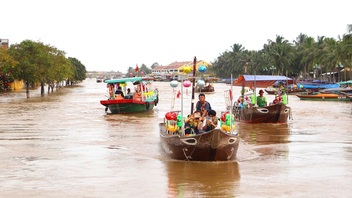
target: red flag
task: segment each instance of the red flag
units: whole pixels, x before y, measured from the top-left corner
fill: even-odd
[[[181,92],[179,90],[176,96],[178,98],[180,98]]]
[[[138,64],[136,64],[135,72],[138,72],[139,70]]]

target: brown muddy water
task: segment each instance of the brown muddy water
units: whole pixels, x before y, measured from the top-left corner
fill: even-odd
[[[168,82],[156,82],[155,86],[159,89],[160,97],[158,106],[152,111],[145,114],[115,115],[107,115],[99,101],[107,96],[105,83],[96,83],[96,79],[88,79],[77,86],[63,89],[41,98],[38,90],[31,90],[31,98],[27,99],[24,91],[0,94],[0,197],[219,197],[349,197],[352,193],[352,103],[336,102],[301,101],[295,96],[289,96],[289,104],[292,108],[292,119],[286,124],[236,124],[241,140],[236,162],[191,162],[171,160],[165,156],[160,148],[158,129],[158,123],[163,121],[164,114],[171,109],[171,89]],[[231,88],[227,84],[215,84],[216,93],[206,94],[206,98],[218,113],[225,108],[224,91]],[[184,108],[190,109],[191,90],[185,89]],[[239,94],[239,87],[233,87],[234,95]],[[174,109],[180,108],[180,101],[176,100]],[[272,96],[267,95],[268,100],[273,100]]]

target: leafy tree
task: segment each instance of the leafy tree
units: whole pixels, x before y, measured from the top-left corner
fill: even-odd
[[[86,72],[87,72],[85,67],[80,61],[75,58],[70,57],[67,59],[69,59],[74,67],[74,75],[73,79],[78,81],[82,81],[86,79]]]
[[[37,60],[39,57],[40,52],[39,45],[41,45],[37,43],[30,40],[25,40],[18,44],[14,44],[7,50],[9,50],[9,54],[18,62],[17,66],[14,69],[14,77],[19,80],[23,80],[25,82],[26,86],[26,93],[28,99],[29,97],[29,89],[30,85],[35,83],[39,81],[38,75],[39,71],[38,67],[37,66]]]
[[[159,63],[156,62],[151,65],[151,69],[153,69],[158,66],[160,66]]]
[[[9,83],[8,82],[13,80],[12,76],[13,70],[17,63],[7,52],[7,50],[3,48],[0,48],[0,91],[4,90],[5,88],[5,84]]]

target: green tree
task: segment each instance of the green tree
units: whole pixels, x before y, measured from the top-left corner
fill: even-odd
[[[278,75],[281,75],[285,73],[284,70],[288,71],[289,70],[290,70],[289,66],[292,62],[294,57],[293,54],[293,48],[291,43],[283,37],[277,35],[276,39],[275,41],[269,40],[268,41],[268,45],[267,43],[264,47],[265,52],[266,52],[273,62],[273,63],[276,68],[276,72],[274,72]]]
[[[29,89],[30,85],[36,83],[34,82],[38,82],[39,79],[37,74],[39,73],[37,65],[37,60],[39,57],[38,55],[40,50],[39,48],[39,44],[30,40],[25,40],[18,44],[14,44],[7,50],[9,50],[9,54],[18,62],[17,66],[14,69],[14,77],[19,80],[23,80],[25,82],[26,86],[26,93],[28,99],[29,97]]]
[[[9,83],[8,82],[13,80],[12,76],[13,70],[17,63],[7,52],[7,50],[3,48],[0,48],[0,91],[4,90],[5,88],[5,83]]]
[[[82,81],[86,79],[86,72],[87,74],[86,68],[79,60],[75,58],[70,57],[67,59],[69,59],[74,67],[74,75],[73,79],[77,81]]]

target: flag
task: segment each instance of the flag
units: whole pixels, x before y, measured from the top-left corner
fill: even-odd
[[[176,97],[179,98],[180,98],[181,92],[179,90]]]
[[[138,72],[139,70],[138,64],[136,64],[135,72]]]

